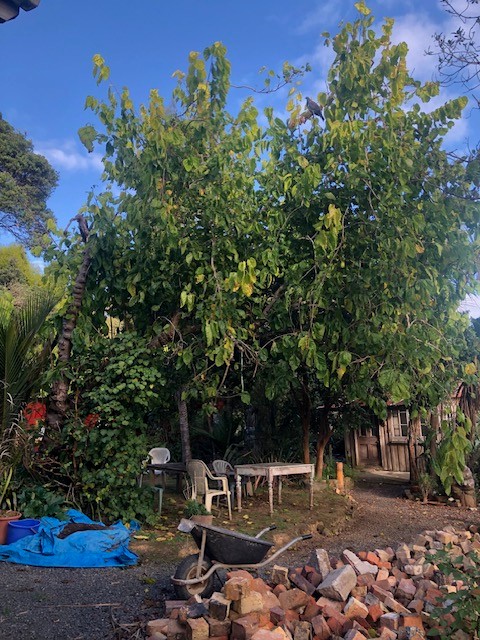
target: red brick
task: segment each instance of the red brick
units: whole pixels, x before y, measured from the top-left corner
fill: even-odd
[[[389,580],[387,579],[376,582],[375,581],[375,585],[386,591],[391,591],[392,589],[392,585],[391,585]]]
[[[365,640],[365,635],[358,631],[354,629],[348,631],[344,637],[345,640]]]
[[[250,614],[246,616],[236,619],[232,623],[231,636],[232,640],[250,640],[254,633],[258,630],[259,626],[259,617],[254,614]]]
[[[385,612],[385,610],[380,603],[376,603],[371,605],[368,607],[368,619],[372,621],[372,622],[376,622]]]
[[[372,552],[368,552],[365,559],[366,561],[378,566],[378,565],[380,561],[379,557],[374,553]]]
[[[357,575],[357,586],[369,586],[375,582],[375,577],[371,574],[365,574],[361,575]]]
[[[173,619],[170,619],[167,629],[166,633],[167,637],[167,640],[185,640],[186,636],[186,631],[185,627],[179,624],[177,620]]]
[[[251,589],[258,592],[262,594],[270,593],[272,592],[272,588],[268,585],[260,578],[254,578],[251,582]]]
[[[231,621],[228,619],[222,621],[209,617],[206,618],[209,628],[209,635],[217,637],[228,636],[230,632],[231,628]]]
[[[408,609],[417,613],[419,613],[423,610],[424,606],[424,604],[423,600],[417,599],[413,599],[407,606]]]
[[[188,619],[186,626],[186,634],[187,640],[207,640],[209,633],[209,626],[207,622],[204,618],[198,618],[194,619]]]
[[[344,605],[341,602],[332,600],[328,598],[321,596],[316,602],[316,603],[320,608],[323,612],[324,607],[330,606],[336,608],[338,611],[342,611]]]
[[[284,622],[285,618],[285,612],[282,608],[278,606],[279,607],[274,607],[270,609],[270,620],[273,624],[278,625],[282,624]]]
[[[164,618],[162,619],[158,619],[152,620],[147,623],[146,630],[148,635],[152,635],[158,632],[166,635],[166,631],[168,627],[169,622],[170,618]]]
[[[396,631],[399,625],[399,614],[394,612],[390,612],[382,615],[380,619],[380,627],[385,627],[391,630]]]
[[[327,623],[323,615],[319,615],[312,619],[312,623],[314,635],[318,640],[327,640],[330,638],[331,632],[330,628]]]
[[[384,605],[389,609],[397,613],[411,613],[402,604],[397,601],[392,597],[387,597],[384,601]]]
[[[248,571],[241,569],[231,571],[227,572],[226,577],[228,581],[232,578],[244,578],[248,580],[249,582],[253,580],[253,576]]]
[[[419,614],[400,614],[400,625],[406,627],[415,627],[423,632],[424,630],[422,618]]]
[[[315,601],[309,602],[306,607],[304,612],[300,616],[300,620],[304,621],[303,620],[311,622],[312,619],[320,614],[322,610],[320,606]]]
[[[250,589],[250,585],[253,577],[249,576],[250,580],[242,576],[234,576],[225,582],[223,590],[225,598],[234,601],[239,601],[240,599],[249,595]]]
[[[281,607],[286,610],[291,609],[298,609],[307,605],[309,601],[308,595],[303,591],[297,588],[295,588],[279,594],[278,597]]]
[[[431,604],[438,605],[442,599],[443,594],[440,590],[433,588],[429,588],[426,593],[424,599],[427,602]]]
[[[380,587],[376,584],[372,584],[370,587],[370,591],[381,601],[384,602],[385,599],[391,597],[391,593],[388,591]]]
[[[366,618],[369,612],[367,607],[361,602],[352,596],[348,601],[344,608],[343,612],[346,617],[351,619],[358,618]]]
[[[281,628],[277,627],[273,627],[270,629],[260,629],[252,636],[252,640],[286,640],[287,637],[285,633]]]
[[[264,611],[268,611],[274,607],[279,607],[280,603],[276,595],[272,592],[268,592],[263,595],[263,605],[262,610]]]

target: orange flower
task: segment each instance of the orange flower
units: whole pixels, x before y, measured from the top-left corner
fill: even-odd
[[[33,427],[38,425],[38,422],[46,420],[46,414],[47,410],[45,404],[39,401],[35,402],[31,402],[26,405],[23,411],[24,418],[28,426]]]
[[[92,430],[98,423],[100,418],[99,414],[93,413],[89,414],[88,414],[84,420],[84,424],[88,430]]]

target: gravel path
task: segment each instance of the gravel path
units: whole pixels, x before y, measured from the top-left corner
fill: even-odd
[[[58,569],[29,567],[4,563],[0,564],[0,577],[2,584],[0,595],[0,640],[113,640],[142,638],[141,623],[161,615],[163,600],[173,597],[169,580],[174,567],[146,562],[139,566],[125,569]],[[351,518],[337,536],[323,537],[315,545],[322,546],[334,555],[346,548],[356,551],[373,549],[412,541],[416,534],[426,529],[441,528],[449,523],[460,529],[480,522],[479,512],[446,506],[425,505],[407,501],[401,497],[405,486],[398,480],[367,474],[359,479],[353,493],[354,507]],[[305,561],[312,549],[303,547],[296,556],[290,555],[288,563]]]

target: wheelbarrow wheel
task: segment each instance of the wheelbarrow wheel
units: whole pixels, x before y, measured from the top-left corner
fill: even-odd
[[[174,586],[177,597],[180,599],[188,600],[191,596],[196,595],[207,598],[211,596],[214,591],[214,573],[204,581],[194,584],[181,585],[175,584]],[[182,580],[188,580],[196,578],[197,567],[199,554],[194,554],[184,558],[178,566],[174,575],[174,578]],[[210,568],[212,564],[208,559],[204,558],[200,572],[200,577],[204,575]]]

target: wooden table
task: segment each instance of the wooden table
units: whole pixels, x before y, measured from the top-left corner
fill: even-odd
[[[270,514],[273,514],[273,483],[274,477],[278,477],[278,504],[282,503],[281,495],[282,487],[282,476],[295,475],[308,475],[310,488],[310,509],[313,509],[313,492],[314,464],[296,463],[292,464],[288,463],[259,463],[257,464],[250,464],[238,465],[234,467],[235,474],[237,498],[238,511],[241,512],[241,480],[242,476],[266,477],[268,482]]]

